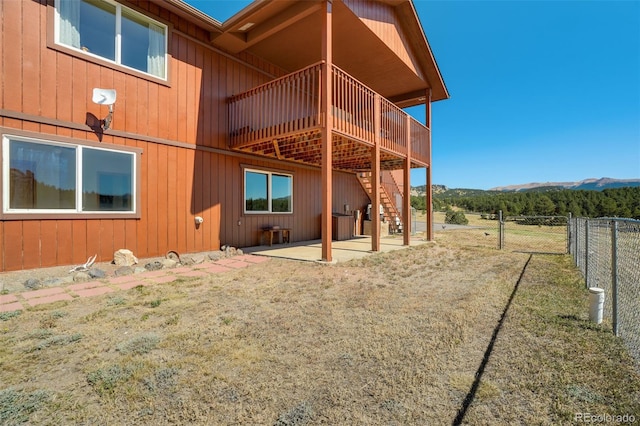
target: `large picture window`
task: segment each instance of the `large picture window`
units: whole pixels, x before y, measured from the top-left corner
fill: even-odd
[[[271,172],[245,169],[244,174],[244,213],[292,213],[293,181],[293,176],[286,174]]]
[[[136,153],[40,140],[22,137],[5,135],[3,139],[3,213],[92,213],[96,212],[135,213],[136,165]]]
[[[98,57],[166,80],[167,27],[135,11],[110,0],[56,0],[55,39],[56,43],[90,55]]]

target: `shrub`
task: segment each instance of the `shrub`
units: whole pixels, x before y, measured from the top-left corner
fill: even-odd
[[[12,318],[19,316],[22,312],[23,311],[18,310],[17,311],[13,311],[1,312],[0,315],[0,321],[7,321]]]
[[[448,210],[445,216],[445,223],[450,224],[466,225],[468,224],[468,220],[462,212],[458,211],[454,211]]]
[[[30,414],[40,409],[47,401],[50,397],[49,392],[42,390],[36,390],[32,392],[17,390],[9,388],[9,389],[0,390],[0,424],[18,424],[28,422]]]
[[[148,353],[156,347],[160,340],[159,336],[153,333],[148,333],[133,338],[128,341],[121,344],[117,346],[116,350],[123,354],[135,354],[140,355]]]
[[[94,387],[95,390],[101,395],[113,392],[114,388],[120,383],[127,381],[132,376],[134,371],[130,368],[123,368],[118,365],[111,365],[111,366],[93,371],[87,374],[87,382]]]

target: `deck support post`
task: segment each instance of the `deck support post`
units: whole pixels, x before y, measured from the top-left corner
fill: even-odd
[[[322,142],[321,186],[322,198],[321,229],[322,247],[322,261],[332,262],[332,123],[332,116],[331,112],[332,96],[332,0],[327,0],[323,2],[322,25],[322,57],[323,61],[322,70],[321,113],[323,117]]]
[[[433,241],[433,226],[432,183],[432,170],[431,123],[431,99],[432,93],[430,88],[426,90],[425,103],[425,126],[429,129],[428,136],[428,165],[426,171],[426,201],[425,205],[426,213],[426,237],[427,241]]]
[[[374,145],[371,149],[371,200],[372,206],[371,210],[372,240],[372,251],[376,252],[380,250],[380,229],[381,225],[380,210],[380,199],[381,195],[380,184],[380,166],[381,110],[381,96],[375,93],[374,104]]]
[[[402,208],[403,236],[403,245],[410,246],[411,224],[411,159],[412,146],[411,143],[411,120],[409,114],[406,117],[406,128],[407,150],[406,158],[403,173],[403,204]]]

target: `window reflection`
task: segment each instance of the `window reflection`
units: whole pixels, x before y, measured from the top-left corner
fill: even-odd
[[[42,211],[46,213],[87,212],[132,212],[136,211],[135,200],[136,178],[135,153],[45,141],[34,140],[16,136],[5,135],[2,139],[2,151],[7,160],[3,164],[2,179],[5,198],[4,213],[28,213]]]
[[[83,185],[83,211],[132,211],[132,196],[133,156],[128,154],[84,148],[83,153],[82,179]]]
[[[262,212],[268,212],[268,207],[267,199],[268,197],[267,174],[247,171],[245,174],[245,211]]]
[[[60,146],[17,141],[11,141],[9,152],[10,160],[9,206],[13,209],[75,209],[75,187],[76,183],[75,164],[75,149]]]
[[[244,189],[245,212],[266,213],[292,213],[293,178],[291,175],[287,175],[269,172],[265,172],[245,170]]]
[[[166,26],[126,7],[102,0],[56,0],[56,31],[58,43],[101,57],[122,65],[165,79],[166,75],[166,48],[167,30]]]
[[[101,1],[91,0],[85,0],[80,3],[80,17],[78,25],[79,27],[81,50],[115,61],[115,50],[116,10],[115,6]]]
[[[272,174],[272,212],[291,212],[292,178],[291,176]]]

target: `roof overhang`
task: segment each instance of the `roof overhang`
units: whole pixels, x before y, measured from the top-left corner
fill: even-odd
[[[406,107],[425,103],[426,90],[431,89],[431,101],[447,99],[449,95],[421,25],[413,4],[411,0],[381,0],[371,4],[391,9],[392,22],[379,22],[402,34],[403,46],[412,60],[404,59],[366,23],[351,5],[351,0],[333,0],[332,15],[333,63],[382,95],[402,107]],[[248,52],[269,62],[288,72],[296,71],[321,60],[322,15],[322,0],[256,0],[222,24],[208,17],[180,0],[165,0],[168,5],[191,17],[192,21],[210,31],[211,44],[230,53]],[[360,2],[359,6],[368,4]]]

